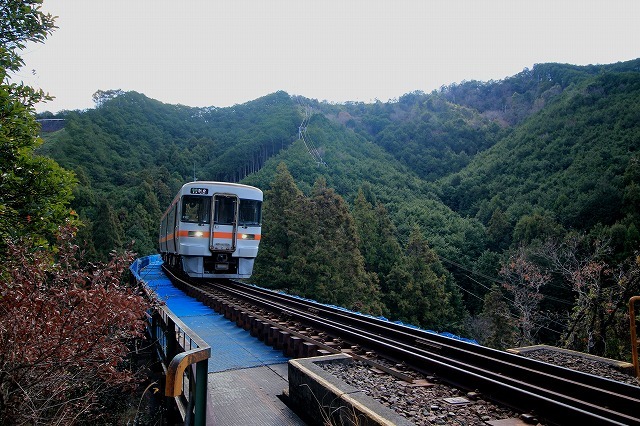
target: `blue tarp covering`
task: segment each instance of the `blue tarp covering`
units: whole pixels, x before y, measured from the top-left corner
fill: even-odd
[[[373,316],[371,315],[353,311],[340,306],[323,304],[326,306],[347,312],[373,318],[376,318],[383,321],[392,322],[396,324],[411,328],[429,333],[436,334],[446,337],[458,340],[477,345],[479,343],[475,340],[466,338],[447,332],[438,332],[431,330],[426,330],[412,324],[404,323],[401,321],[392,321],[382,316]],[[320,303],[316,301],[311,299],[310,299],[293,295],[290,296],[295,297],[299,299],[316,303]]]
[[[191,297],[173,286],[161,269],[162,261],[159,255],[139,259],[132,265],[131,270],[134,275],[146,283],[168,307],[174,313],[189,327],[211,346],[212,354],[209,364],[209,372],[214,372],[276,364],[285,363],[289,360],[280,351],[266,345],[235,324],[202,303]]]

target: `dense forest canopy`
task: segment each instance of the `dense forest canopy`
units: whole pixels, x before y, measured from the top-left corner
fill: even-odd
[[[465,333],[495,347],[544,342],[621,357],[626,356],[625,306],[630,295],[638,292],[636,255],[640,241],[640,167],[637,150],[640,144],[640,59],[611,65],[538,64],[502,81],[468,81],[443,87],[431,93],[411,92],[392,102],[330,104],[278,92],[244,104],[226,108],[198,108],[163,104],[139,93],[114,90],[96,92],[96,109],[41,115],[65,120],[64,129],[43,135],[46,141],[39,151],[76,173],[73,207],[84,224],[82,231],[88,252],[99,260],[114,248],[134,242],[134,249],[141,255],[155,252],[158,219],[181,184],[194,179],[236,181],[254,185],[266,190],[264,235],[253,282],[432,328]],[[311,111],[304,135],[300,126]],[[507,312],[507,320],[495,313]]]

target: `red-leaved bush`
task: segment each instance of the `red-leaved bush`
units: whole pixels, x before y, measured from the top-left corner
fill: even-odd
[[[75,228],[66,225],[60,229],[56,246],[53,251],[34,247],[28,240],[7,241],[6,261],[0,267],[0,424],[70,424],[95,420],[104,414],[103,403],[112,393],[129,389],[137,383],[135,372],[125,368],[125,360],[129,352],[127,344],[144,336],[145,313],[150,304],[124,280],[133,258],[133,253],[113,254],[109,263],[82,266],[82,254],[74,243]]]

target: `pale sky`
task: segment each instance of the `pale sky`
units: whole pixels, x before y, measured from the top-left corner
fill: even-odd
[[[21,53],[26,65],[13,79],[39,87],[57,98],[39,106],[37,111],[93,108],[92,93],[110,89],[135,90],[164,103],[222,107],[244,103],[279,90],[329,102],[359,101],[370,102],[378,99],[384,102],[419,89],[425,92],[465,80],[500,80],[539,63],[604,64],[640,58],[640,0],[314,0],[44,0],[43,10],[58,16],[57,29],[44,44],[31,45]]]

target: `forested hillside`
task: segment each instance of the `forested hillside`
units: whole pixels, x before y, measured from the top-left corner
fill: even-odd
[[[264,236],[253,279],[256,283],[434,328],[465,333],[495,347],[544,342],[621,357],[627,354],[624,313],[628,296],[638,292],[636,251],[640,242],[640,170],[636,151],[640,142],[640,61],[588,67],[545,63],[501,81],[459,83],[430,93],[412,92],[392,102],[328,104],[280,92],[230,108],[195,108],[164,104],[134,92],[109,91],[96,93],[96,109],[63,113],[65,129],[47,135],[41,151],[77,174],[74,207],[82,220],[88,249],[98,257],[133,240],[140,255],[154,252],[158,218],[181,184],[194,179],[240,181],[265,189]],[[298,137],[305,107],[312,110],[307,133],[326,164],[318,164]]]
[[[537,208],[552,212],[559,223],[568,228],[589,229],[598,224],[611,225],[621,220],[635,209],[624,196],[636,182],[634,174],[635,163],[640,144],[637,131],[640,114],[640,79],[638,73],[606,73],[597,76],[560,95],[554,103],[530,118],[490,150],[480,155],[465,170],[443,179],[440,191],[443,201],[464,215],[474,215],[486,222],[497,208],[503,210],[512,221]]]
[[[283,93],[270,95],[238,108],[192,108],[179,105],[167,105],[135,92],[108,91],[96,93],[97,109],[64,113],[65,125],[63,130],[45,136],[47,141],[40,151],[58,160],[62,166],[75,172],[80,183],[75,192],[74,206],[85,225],[83,232],[89,251],[97,257],[104,257],[114,248],[136,240],[133,249],[142,254],[155,252],[159,217],[182,184],[193,179],[194,175],[199,179],[236,181],[261,167],[268,156],[288,147],[295,139],[299,117],[289,96]]]

